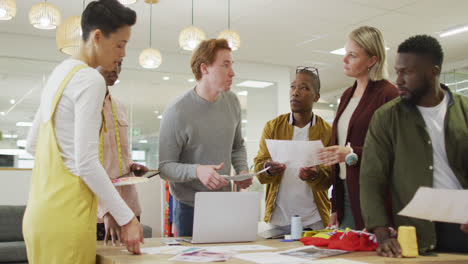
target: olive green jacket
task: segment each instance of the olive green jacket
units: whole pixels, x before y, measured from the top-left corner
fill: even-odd
[[[420,186],[433,187],[433,151],[430,138],[423,118],[416,106],[407,104],[396,98],[383,106],[374,113],[366,138],[364,148],[360,174],[360,198],[363,218],[367,229],[371,230],[379,226],[388,226],[390,222],[386,215],[384,204],[385,185],[389,182],[391,190],[393,220],[395,227],[403,225],[415,226],[418,239],[419,250],[423,252],[434,249],[436,245],[436,236],[435,223],[429,221],[397,215],[410,201]],[[464,190],[468,188],[468,97],[451,93],[448,89],[449,102],[444,123],[446,151],[449,164]]]

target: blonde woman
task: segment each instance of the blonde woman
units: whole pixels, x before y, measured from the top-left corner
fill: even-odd
[[[331,146],[321,150],[320,155],[326,166],[332,166],[333,191],[332,196],[332,212],[330,224],[343,228],[364,229],[364,223],[361,215],[359,182],[360,162],[365,138],[372,115],[382,105],[398,96],[398,91],[396,87],[386,80],[387,75],[386,62],[386,55],[383,37],[380,31],[374,27],[364,26],[352,31],[345,45],[346,53],[343,60],[344,61],[344,74],[355,79],[354,84],[342,94],[335,119],[333,123]]]

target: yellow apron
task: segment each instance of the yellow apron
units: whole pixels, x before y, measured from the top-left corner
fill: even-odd
[[[96,234],[97,198],[80,177],[71,173],[65,165],[59,151],[53,123],[55,111],[64,89],[77,71],[88,66],[80,65],[73,68],[61,83],[53,99],[50,120],[41,124],[37,142],[34,166],[28,203],[23,221],[23,233],[26,244],[28,260],[30,264],[39,264],[43,263],[52,264],[84,264],[95,263],[96,257]]]

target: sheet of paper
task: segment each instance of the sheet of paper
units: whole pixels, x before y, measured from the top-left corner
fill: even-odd
[[[243,174],[231,176],[227,175],[220,175],[227,180],[240,181],[245,180],[251,178],[268,170],[271,167],[268,167],[256,173]]]
[[[286,164],[289,167],[298,168],[319,165],[320,163],[317,154],[318,150],[324,147],[320,140],[310,141],[303,141],[281,140],[271,140],[267,139],[266,144],[272,160],[278,162]]]
[[[420,187],[415,194],[411,201],[397,214],[401,215],[433,221],[464,224],[468,223],[468,190],[437,189],[426,187]]]
[[[301,258],[282,255],[272,252],[262,252],[260,253],[250,253],[238,254],[233,257],[241,259],[243,260],[257,263],[262,264],[282,264],[286,263],[291,264],[296,264],[315,263],[308,260]]]
[[[329,259],[322,259],[313,261],[314,264],[338,264],[336,263],[343,264],[367,264],[369,263],[365,262],[351,260],[339,258],[333,258]]]
[[[199,262],[203,263],[210,262],[222,262],[226,261],[234,255],[235,255],[235,252],[230,251],[214,250],[206,248],[190,248],[185,250],[179,254],[169,259],[171,261]]]
[[[253,251],[272,250],[276,250],[277,248],[261,245],[251,244],[253,245],[238,245],[222,246],[218,246],[208,247],[208,249],[213,250],[221,250],[240,251]]]
[[[304,246],[306,247],[301,247],[288,250],[280,252],[278,252],[279,254],[297,257],[307,258],[312,259],[316,259],[329,257],[337,255],[349,253],[348,251],[332,249],[323,248],[319,248],[314,246]]]
[[[175,255],[180,253],[185,250],[189,248],[190,247],[182,246],[162,246],[158,247],[154,247],[142,248],[140,249],[142,254],[166,254]],[[125,251],[127,251],[126,248]]]

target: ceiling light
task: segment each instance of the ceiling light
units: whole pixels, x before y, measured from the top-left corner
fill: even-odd
[[[24,140],[17,140],[17,147],[20,147],[25,148],[26,146],[26,140],[22,139]]]
[[[334,107],[334,104],[329,104],[329,107]]]
[[[236,86],[242,87],[259,88],[264,88],[272,85],[274,84],[270,82],[258,81],[248,80],[237,84]]]
[[[0,20],[10,20],[14,17],[15,17],[17,9],[16,8],[16,4],[14,0],[4,0],[0,1]]]
[[[453,28],[442,31],[439,36],[441,37],[441,38],[450,36],[464,32],[468,31],[468,25],[463,25],[461,26],[460,26]]]
[[[224,31],[219,34],[218,39],[226,39],[230,48],[232,49],[232,51],[238,50],[240,47],[241,42],[240,39],[240,35],[235,31],[231,30],[230,23],[230,0],[228,0],[228,29]]]
[[[155,109],[154,114],[159,114],[159,112],[160,111],[156,110]]]
[[[30,127],[32,126],[32,122],[18,122],[17,121],[16,126],[21,127]]]
[[[218,39],[226,39],[228,43],[230,48],[234,51],[239,49],[241,43],[240,36],[236,31],[230,30],[229,29],[224,31],[219,34]]]
[[[163,115],[160,115],[156,118],[161,119],[162,119]]]
[[[161,64],[162,62],[162,58],[161,54],[158,50],[151,48],[147,48],[140,53],[139,58],[139,62],[140,64],[143,68],[152,69],[158,68]]]
[[[169,80],[171,78],[169,76],[165,76],[161,79],[165,80]]]
[[[9,104],[15,104],[16,101],[13,99],[12,98],[9,102],[11,103]]]
[[[249,123],[247,122],[249,121],[245,120],[240,121],[244,124]]]
[[[55,6],[44,1],[43,3],[36,4],[30,9],[29,14],[29,20],[32,25],[37,28],[49,30],[50,29],[55,29],[59,25],[61,20],[61,16],[59,10]]]
[[[56,33],[56,43],[59,50],[63,53],[68,55],[72,55],[78,51],[81,39],[82,34],[81,25],[81,15],[76,15],[68,18],[63,21],[63,23],[58,26]]]
[[[445,85],[450,86],[455,85],[463,83],[468,82],[468,80],[464,80],[460,81],[452,83],[448,83]]]
[[[158,68],[161,65],[162,61],[162,57],[160,52],[156,49],[151,48],[152,40],[152,11],[153,1],[148,1],[146,2],[150,4],[150,16],[149,37],[149,48],[146,49],[141,52],[139,56],[139,63],[143,68],[152,69]],[[157,4],[157,1],[153,2]]]
[[[11,138],[9,139],[13,138],[14,139],[18,137],[18,135],[16,134],[5,134],[4,133],[3,138]]]
[[[138,141],[139,143],[144,144],[148,143],[148,140],[144,139],[142,139]]]
[[[191,83],[195,81],[195,79],[191,78],[187,80],[187,81]]]
[[[329,52],[336,55],[345,55],[346,53],[346,52],[345,48],[342,48],[338,49],[335,50]],[[389,50],[390,49],[389,47],[385,47],[385,50]]]
[[[192,24],[191,26],[186,28],[180,33],[179,38],[179,45],[182,49],[191,51],[195,49],[201,41],[205,40],[206,36],[204,32],[200,29],[194,26],[193,19],[193,0],[192,1]]]
[[[248,95],[248,91],[244,91],[246,90],[242,91],[241,91],[237,93],[239,96],[247,96]]]
[[[179,38],[179,44],[182,49],[190,51],[194,50],[198,45],[200,42],[206,39],[206,36],[204,32],[200,29],[194,26],[191,26],[186,28],[180,33]]]
[[[118,0],[121,4],[126,5],[130,5],[135,3],[139,0]]]
[[[5,116],[7,114],[4,112],[0,112],[1,117],[2,116]]]

